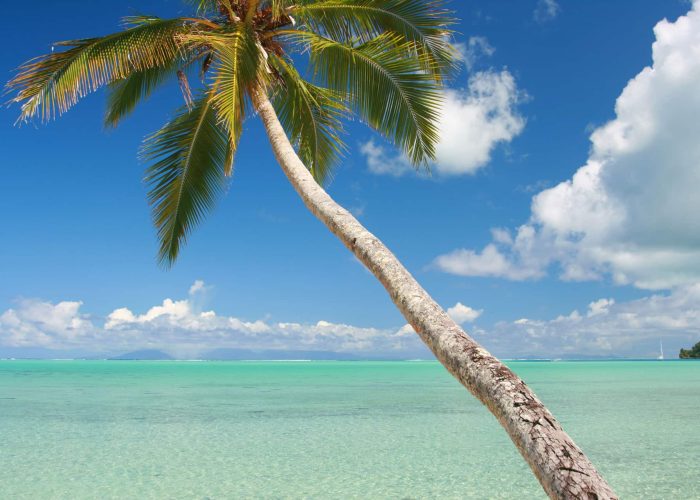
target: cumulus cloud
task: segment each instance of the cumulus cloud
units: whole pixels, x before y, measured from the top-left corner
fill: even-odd
[[[466,89],[446,89],[440,119],[440,141],[437,146],[437,159],[431,170],[437,175],[446,176],[473,174],[488,163],[494,150],[498,145],[510,142],[521,133],[525,125],[525,120],[518,110],[518,106],[526,95],[518,88],[515,80],[510,72],[505,69],[499,72],[493,71],[478,72],[471,76]],[[371,140],[361,147],[361,152],[366,158],[369,170],[376,174],[401,176],[414,171],[407,157]]]
[[[476,310],[458,301],[454,306],[450,307],[446,311],[451,318],[457,323],[461,325],[473,322],[480,317],[484,310]],[[398,337],[404,337],[416,334],[413,328],[410,324],[406,324],[398,330],[395,335]]]
[[[489,244],[481,252],[465,249],[458,249],[436,258],[434,263],[437,268],[443,271],[460,276],[504,277],[509,279],[518,281],[541,276],[542,271],[536,267],[521,266],[508,259],[494,244]]]
[[[556,0],[538,0],[537,5],[533,14],[535,20],[539,23],[545,23],[551,21],[557,17],[561,10],[560,6]]]
[[[615,119],[593,131],[591,136],[592,148],[587,162],[568,180],[533,197],[530,219],[506,238],[502,229],[498,237],[481,251],[458,249],[436,259],[436,266],[447,272],[468,276],[498,276],[511,279],[535,278],[544,275],[552,267],[558,268],[560,277],[566,280],[591,280],[610,276],[617,284],[632,284],[644,289],[664,289],[700,282],[700,197],[697,193],[700,177],[700,91],[700,1],[696,0],[691,11],[674,22],[662,21],[654,28],[656,39],[652,47],[653,64],[631,79],[615,103]]]
[[[447,309],[447,312],[454,321],[459,324],[462,324],[475,321],[483,312],[483,310],[476,310],[459,302],[458,302],[452,307]]]
[[[608,299],[604,298],[590,303],[589,306],[587,316],[590,317],[601,315],[609,313],[610,309],[615,303],[615,299]]]
[[[178,300],[167,299],[139,314],[127,308],[115,309],[102,321],[81,311],[83,303],[75,301],[52,303],[35,300],[21,300],[15,307],[0,314],[0,350],[8,348],[43,348],[57,351],[90,353],[108,356],[141,349],[158,349],[183,358],[194,358],[209,351],[221,348],[286,351],[327,351],[365,355],[369,357],[431,357],[409,324],[397,329],[350,325],[323,320],[311,323],[251,321],[210,311],[199,311],[189,299]],[[593,301],[585,308],[551,319],[522,318],[485,327],[476,323],[483,313],[460,302],[446,310],[458,323],[469,324],[469,332],[489,350],[501,357],[553,357],[570,355],[625,356],[651,356],[657,352],[659,339],[669,352],[695,342],[700,334],[700,284],[678,288],[671,293],[620,303],[608,298]]]
[[[79,312],[83,302],[71,301],[63,301],[56,304],[37,300],[21,300],[16,308],[6,310],[0,317],[0,344],[22,347],[29,346],[54,347],[59,345],[79,343],[90,338],[94,329],[93,325],[88,316]]]
[[[523,318],[513,322],[500,322],[490,329],[476,331],[476,337],[495,353],[507,357],[551,357],[572,355],[619,356],[656,356],[661,340],[668,351],[675,350],[684,345],[692,345],[700,335],[700,284],[676,289],[670,295],[654,295],[642,299],[621,303],[608,299],[600,299],[589,304],[587,313],[582,314],[577,310],[550,320],[542,320]]]
[[[209,287],[207,287],[203,280],[197,280],[190,286],[189,291],[189,295],[192,296],[199,293],[199,294],[207,292]]]
[[[486,37],[480,36],[472,36],[465,42],[455,44],[455,47],[462,61],[465,65],[468,71],[471,71],[479,60],[485,57],[490,57],[495,53],[495,49],[490,43]]]
[[[300,350],[347,352],[377,355],[398,352],[426,354],[417,337],[402,335],[394,330],[335,323],[323,320],[308,324],[289,322],[251,321],[200,309],[197,296],[208,287],[199,280],[192,285],[188,298],[180,300],[167,299],[140,314],[124,307],[113,310],[101,323],[81,311],[82,302],[60,302],[56,304],[35,300],[24,300],[0,315],[0,347],[37,347],[56,350],[80,350],[86,352],[112,354],[141,349],[160,349],[179,356],[195,356],[216,348]]]

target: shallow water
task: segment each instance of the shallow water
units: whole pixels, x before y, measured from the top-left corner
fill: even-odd
[[[496,421],[436,363],[428,362],[239,362],[0,361],[0,497],[11,499],[60,498],[239,498],[243,497],[380,498],[545,498],[538,484]],[[698,478],[700,471],[700,362],[624,362],[513,362],[508,364],[531,385],[623,498],[699,499]]]

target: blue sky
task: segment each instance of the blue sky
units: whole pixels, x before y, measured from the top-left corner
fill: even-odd
[[[700,171],[698,103],[700,71],[699,9],[688,1],[465,0],[450,3],[460,21],[455,42],[464,55],[463,71],[450,83],[443,119],[444,137],[432,179],[406,171],[404,159],[360,123],[349,123],[347,141],[352,148],[327,190],[395,252],[428,291],[489,349],[499,356],[617,355],[653,356],[662,338],[668,353],[699,340],[700,290],[698,199],[693,190]],[[31,347],[88,352],[114,352],[155,346],[186,357],[214,347],[269,347],[411,354],[422,353],[382,288],[303,206],[274,161],[258,119],[247,120],[232,185],[210,218],[194,233],[175,267],[167,272],[156,265],[156,243],[136,152],[144,136],[160,127],[182,100],[176,87],[158,93],[115,131],[102,128],[104,93],[94,93],[54,123],[16,127],[17,107],[0,109],[0,142],[3,146],[3,181],[0,185],[0,354]],[[49,50],[53,41],[106,34],[118,28],[120,16],[139,13],[173,16],[189,12],[179,1],[134,1],[122,2],[46,2],[6,5],[6,38],[14,42],[0,49],[0,66],[7,81],[19,63]]]

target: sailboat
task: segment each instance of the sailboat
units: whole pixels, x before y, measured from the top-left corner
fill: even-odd
[[[660,360],[664,360],[663,345],[662,341],[660,339],[660,354],[657,359]]]

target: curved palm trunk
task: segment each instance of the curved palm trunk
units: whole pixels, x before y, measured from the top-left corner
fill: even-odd
[[[428,294],[381,241],[367,230],[345,209],[338,204],[318,185],[297,155],[267,98],[261,95],[256,98],[256,106],[265,126],[275,156],[289,180],[309,210],[328,227],[381,282],[406,319],[449,372],[488,408],[504,427],[549,496],[555,498],[615,499],[617,496],[588,459],[524,382],[509,369],[468,336]]]

